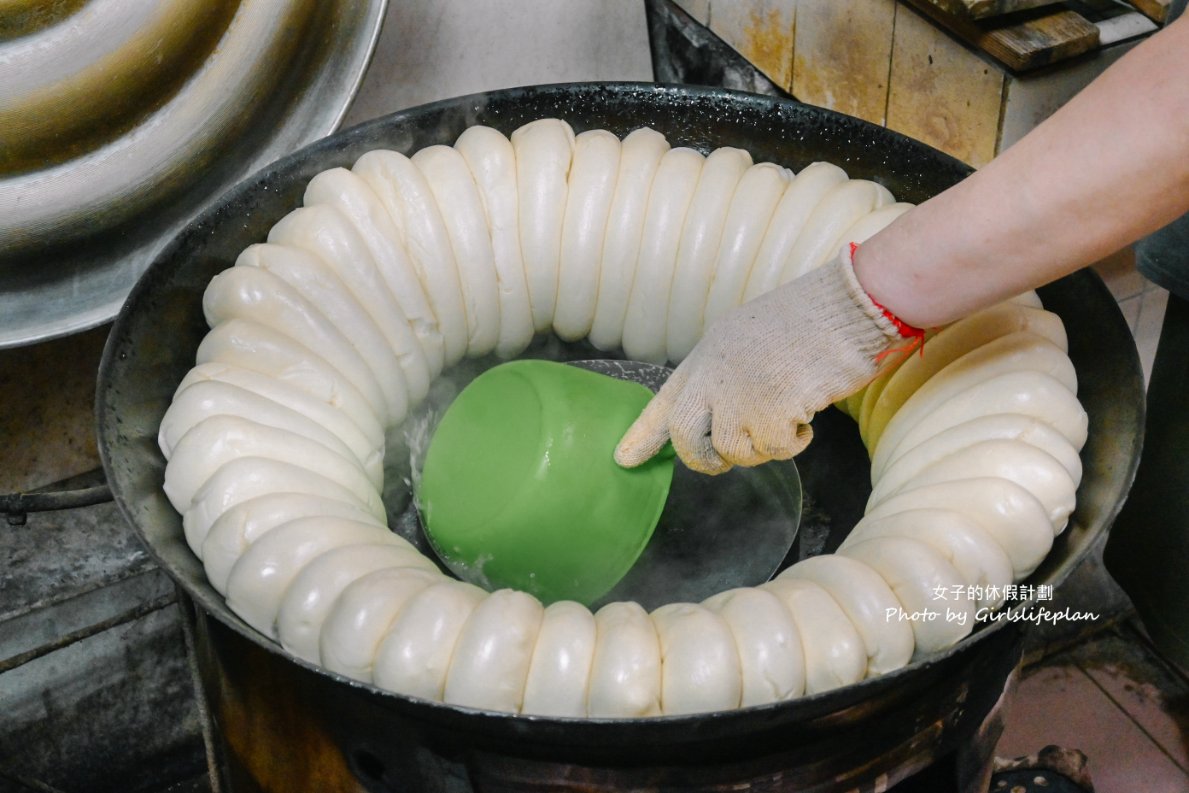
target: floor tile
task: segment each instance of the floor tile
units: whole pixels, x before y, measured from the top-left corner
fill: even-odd
[[[1138,318],[1133,330],[1144,374],[1145,385],[1149,378],[1160,334],[1169,293],[1162,288],[1151,286],[1142,293]]]
[[[1189,683],[1172,667],[1159,658],[1137,631],[1125,625],[1117,630],[1102,633],[1069,653],[1068,657],[1080,668],[1156,743],[1184,770],[1189,772]]]
[[[1132,719],[1183,771],[1189,771],[1189,750],[1183,728],[1170,714],[1168,709],[1174,705],[1164,700],[1158,687],[1151,683],[1136,681],[1127,669],[1111,664],[1105,664],[1100,667],[1084,670],[1115,703],[1125,710]],[[1183,700],[1179,707],[1185,707]]]
[[[1091,267],[1101,277],[1116,300],[1121,301],[1128,298],[1140,295],[1148,283],[1135,267],[1134,251],[1130,246],[1105,258]]]
[[[1143,294],[1137,294],[1135,295],[1118,301],[1118,305],[1129,328],[1134,336],[1139,319]]]
[[[1077,666],[1069,664],[1036,668],[1023,678],[1012,702],[1005,731],[995,752],[1002,757],[1023,756],[1050,744],[1079,749],[1086,754],[1097,793],[1189,793],[1189,776]]]

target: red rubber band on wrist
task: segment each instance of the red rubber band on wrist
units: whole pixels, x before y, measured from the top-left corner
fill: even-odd
[[[923,355],[923,349],[926,331],[902,320],[868,294],[868,298],[893,325],[901,337],[912,340],[909,345],[899,348],[892,348],[877,355],[876,360],[880,361],[889,354],[896,352],[910,353],[919,348]],[[849,242],[849,255],[853,266],[855,254],[859,247],[859,242]]]

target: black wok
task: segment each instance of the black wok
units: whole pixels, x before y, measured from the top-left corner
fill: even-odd
[[[857,685],[786,703],[710,715],[627,721],[559,720],[487,713],[410,699],[343,679],[299,661],[245,625],[214,591],[182,538],[181,523],[161,491],[165,463],[156,445],[156,429],[178,382],[193,364],[195,350],[206,331],[199,302],[207,282],[300,202],[305,183],[322,169],[349,165],[366,150],[383,147],[410,153],[431,144],[450,144],[467,125],[483,123],[507,132],[536,117],[561,116],[577,129],[606,128],[621,135],[643,124],[660,130],[674,143],[707,150],[728,144],[749,150],[756,161],[768,160],[797,169],[819,159],[835,162],[853,176],[882,182],[900,200],[920,202],[962,179],[970,169],[923,144],[853,118],[796,103],[723,90],[633,84],[582,84],[508,90],[450,100],[394,114],[321,140],[255,174],[218,201],[168,246],[135,287],[114,325],[100,370],[97,405],[99,445],[113,494],[122,512],[158,560],[197,605],[197,624],[207,692],[245,787],[281,785],[278,767],[289,764],[309,777],[312,762],[357,779],[371,790],[559,789],[718,786],[749,782],[763,790],[797,782],[813,790],[869,784],[882,772],[873,757],[892,758],[885,784],[970,741],[1018,657],[1018,630],[1004,622],[987,625],[944,655]],[[1143,386],[1133,341],[1112,297],[1094,274],[1083,271],[1042,290],[1044,304],[1064,318],[1090,424],[1077,512],[1031,583],[1059,584],[1112,522],[1133,478],[1141,443]],[[867,461],[850,420],[829,410],[815,421],[816,441],[798,463],[807,500],[807,518],[831,529],[833,543],[858,519],[869,490]],[[407,508],[408,496],[393,482],[384,495],[393,518]],[[267,746],[272,760],[252,759],[253,747]]]

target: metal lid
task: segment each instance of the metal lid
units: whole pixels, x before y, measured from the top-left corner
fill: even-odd
[[[115,317],[130,288],[167,240],[232,184],[273,159],[335,130],[352,99],[374,49],[387,0],[361,2],[300,0],[77,0],[52,4],[6,3],[0,12],[0,172],[0,348],[27,344],[92,327]]]

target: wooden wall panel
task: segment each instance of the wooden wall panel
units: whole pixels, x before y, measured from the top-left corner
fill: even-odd
[[[710,30],[737,50],[770,79],[786,90],[791,86],[795,23],[798,0],[712,0],[710,10]]]
[[[988,163],[995,155],[1005,78],[1003,73],[913,11],[901,5],[896,21],[891,65],[887,126],[938,148],[976,167]]]
[[[1024,134],[1154,27],[1135,11],[1098,23],[1100,50],[1038,71],[1015,74],[972,46],[956,39],[911,5],[935,0],[674,0],[696,18],[706,18],[712,31],[801,101],[846,113],[897,130],[934,146],[976,167],[986,164],[1001,150]],[[1106,33],[1128,23],[1118,35]]]
[[[895,0],[801,0],[798,4],[793,66],[792,93],[801,101],[847,113],[881,125],[885,121],[893,24],[897,9]]]
[[[998,147],[1000,151],[1013,144],[1048,117],[1137,43],[1132,41],[1106,49],[1059,70],[1035,76],[1022,76],[1007,81]]]

